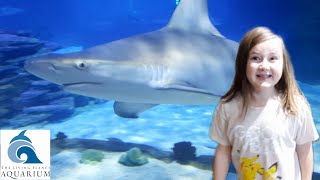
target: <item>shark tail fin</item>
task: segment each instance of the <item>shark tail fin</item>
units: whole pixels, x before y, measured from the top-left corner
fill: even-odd
[[[224,37],[213,25],[210,20],[208,14],[208,4],[207,0],[181,0],[178,5],[173,14],[169,22],[166,27],[168,28],[181,29],[188,31],[195,31],[199,32],[199,31],[207,33],[210,33],[217,36]]]

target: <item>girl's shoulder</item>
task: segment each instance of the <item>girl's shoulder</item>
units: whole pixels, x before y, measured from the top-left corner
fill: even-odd
[[[302,94],[298,94],[293,97],[294,103],[296,105],[297,109],[297,115],[299,116],[303,116],[307,114],[311,113],[311,108],[309,103],[305,96]]]
[[[242,106],[242,97],[239,95],[235,96],[234,98],[229,101],[225,101],[222,99],[220,100],[219,105],[222,109],[231,110],[240,109]]]
[[[299,112],[304,113],[309,113],[311,110],[310,104],[309,103],[307,99],[307,98],[302,95],[298,96],[295,97],[296,104],[298,108]]]
[[[305,108],[309,109],[310,107],[309,103],[304,95],[295,95],[294,98],[294,100],[297,106],[302,108],[298,108],[300,109],[304,109]]]

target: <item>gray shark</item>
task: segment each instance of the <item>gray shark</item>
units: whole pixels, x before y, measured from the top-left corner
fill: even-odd
[[[25,62],[25,70],[41,78],[63,86],[65,90],[76,94],[115,101],[114,106],[115,113],[120,117],[135,118],[141,113],[159,104],[212,104],[227,91],[231,84],[234,74],[234,64],[238,43],[224,37],[212,24],[208,16],[207,0],[181,0],[167,25],[159,30],[129,37],[97,46],[78,52],[60,55],[50,55],[31,59]]]

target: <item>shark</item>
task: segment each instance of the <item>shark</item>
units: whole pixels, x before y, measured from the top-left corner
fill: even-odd
[[[208,0],[181,0],[169,21],[165,26],[157,30],[132,36],[89,48],[82,51],[65,54],[52,54],[36,57],[25,61],[24,68],[30,73],[43,79],[63,86],[65,91],[81,95],[115,101],[113,107],[116,115],[126,118],[138,118],[141,113],[160,104],[197,105],[205,105],[212,104],[230,88],[233,79],[235,59],[238,47],[238,43],[223,36],[211,22],[208,15]]]

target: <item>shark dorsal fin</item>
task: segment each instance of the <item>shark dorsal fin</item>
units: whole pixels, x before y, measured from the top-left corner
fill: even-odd
[[[223,36],[212,24],[209,18],[208,13],[208,5],[207,0],[181,0],[173,14],[169,22],[166,27],[169,28],[182,29],[186,31],[195,31],[205,33],[210,33],[214,35],[223,37]]]

